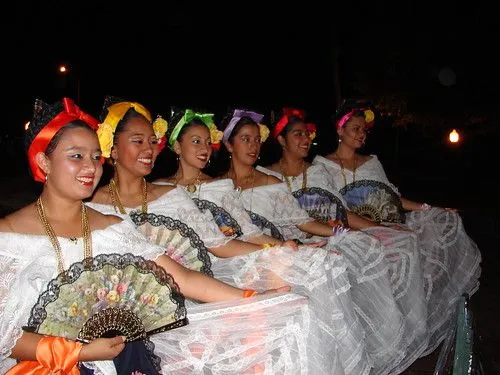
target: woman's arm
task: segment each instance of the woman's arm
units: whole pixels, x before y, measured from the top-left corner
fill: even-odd
[[[373,221],[365,218],[356,214],[352,212],[348,212],[347,215],[348,219],[349,227],[355,230],[360,230],[376,226],[380,226],[380,225]]]
[[[112,338],[100,338],[82,346],[76,345],[74,341],[70,340],[65,340],[69,343],[70,350],[75,350],[79,351],[78,358],[81,361],[110,360],[116,357],[122,351],[125,346],[124,341],[124,337],[117,336]],[[22,336],[18,339],[12,350],[10,357],[22,361],[37,361],[36,355],[39,343],[42,338],[49,338],[51,337],[29,332],[23,332]],[[60,354],[65,348],[61,347],[61,341],[59,345],[51,350],[46,350],[43,352],[55,352]],[[70,354],[69,352],[61,354]]]
[[[423,211],[427,210],[431,208],[431,206],[425,203],[420,203],[401,197],[401,201],[403,208],[404,209],[410,211]]]
[[[297,226],[301,231],[314,235],[326,237],[329,237],[333,235],[332,227],[327,224],[322,223],[315,220],[313,220],[306,223],[297,225]]]
[[[247,254],[261,249],[262,247],[261,245],[249,242],[234,239],[229,241],[224,245],[216,247],[209,248],[209,251],[216,256],[221,258],[225,258]]]
[[[180,290],[186,297],[203,302],[215,302],[243,298],[245,295],[245,290],[234,287],[199,272],[190,270],[184,267],[165,255],[160,255],[155,261],[165,269],[168,273],[172,275],[174,279],[179,286]],[[290,290],[290,286],[285,286],[280,288],[266,291],[263,293],[285,292]]]

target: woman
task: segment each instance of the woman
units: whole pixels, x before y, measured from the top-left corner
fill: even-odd
[[[403,334],[405,329],[404,316],[406,311],[402,312],[396,302],[381,244],[376,237],[357,231],[350,231],[341,236],[331,237],[326,248],[337,250],[345,256],[349,266],[349,273],[352,286],[352,294],[356,309],[367,333],[367,343],[368,349],[375,363],[375,372],[386,373],[399,364],[407,347]],[[261,221],[269,221],[280,229],[287,228],[281,234],[302,238],[297,232],[301,225],[312,223],[317,227],[322,226],[332,229],[330,225],[311,218],[289,191],[287,185],[275,177],[257,171],[252,165],[257,161],[263,137],[257,122],[262,118],[244,116],[232,121],[234,114],[224,127],[224,144],[231,156],[231,166],[226,175],[231,176],[236,186],[241,186],[241,197],[247,210],[258,215]],[[421,324],[419,328],[419,332],[425,331]]]
[[[212,213],[222,232],[229,236],[237,235],[239,239],[260,244],[266,242],[270,248],[260,249],[244,255],[236,255],[222,259],[211,256],[212,270],[216,278],[240,287],[277,286],[284,282],[292,287],[293,292],[307,295],[315,315],[315,320],[328,329],[321,334],[326,338],[330,337],[329,331],[334,333],[330,339],[336,341],[336,350],[340,350],[345,373],[362,373],[369,368],[369,360],[359,355],[364,349],[363,333],[352,309],[344,258],[333,252],[319,251],[311,246],[288,247],[279,245],[282,241],[262,233],[261,229],[254,225],[238,197],[239,193],[234,190],[232,179],[214,179],[203,172],[212,154],[213,146],[221,140],[221,135],[214,126],[211,114],[195,113],[189,109],[174,116],[174,126],[168,141],[179,160],[179,168],[173,176],[154,181],[154,183],[166,183],[183,186],[201,209]]]
[[[0,314],[0,369],[2,373],[17,374],[54,371],[75,374],[88,368],[103,374],[117,373],[110,361],[124,350],[124,337],[101,338],[84,345],[74,341],[23,331],[33,306],[49,281],[76,262],[103,254],[120,254],[131,253],[153,260],[171,274],[172,285],[177,283],[184,296],[203,302],[220,302],[203,304],[189,313],[190,323],[186,326],[154,335],[155,355],[161,359],[161,371],[168,373],[203,372],[208,371],[215,373],[230,369],[241,373],[259,368],[272,372],[278,361],[281,371],[300,373],[301,360],[295,361],[297,354],[303,361],[308,359],[300,348],[307,310],[301,297],[281,293],[242,300],[243,296],[253,294],[220,282],[199,272],[191,271],[164,255],[164,249],[152,244],[129,223],[115,216],[107,216],[85,206],[82,201],[92,194],[102,174],[100,146],[95,131],[97,121],[82,111],[68,98],[51,106],[40,101],[36,102],[34,115],[26,134],[29,162],[34,178],[44,184],[42,192],[37,201],[9,215],[0,222],[0,279],[0,299],[2,307]],[[297,323],[296,336],[283,338],[291,321]],[[292,359],[285,364],[278,360],[284,355]],[[245,354],[241,356],[231,354],[231,350]],[[262,356],[269,359],[263,365]],[[248,319],[253,323],[249,326],[244,319]]]
[[[101,147],[105,156],[110,158],[114,167],[114,174],[110,184],[98,190],[88,205],[102,212],[113,212],[117,210],[122,217],[133,218],[142,230],[151,222],[155,223],[170,218],[183,223],[197,239],[192,242],[200,241],[209,244],[210,258],[203,263],[211,265],[209,272],[219,278],[219,273],[213,270],[214,266],[222,263],[223,258],[250,253],[262,249],[263,245],[235,239],[235,234],[224,235],[219,229],[210,212],[201,212],[182,186],[176,187],[151,184],[147,183],[144,195],[144,179],[150,173],[159,151],[155,143],[157,139],[164,139],[164,130],[162,134],[155,134],[156,124],[152,124],[149,112],[140,104],[111,98],[112,102],[106,101],[103,120],[98,131],[101,141]],[[312,326],[307,340],[311,348],[310,355],[318,358],[311,369],[322,372],[333,366],[331,360],[321,360],[321,358],[336,358],[333,344],[321,344],[322,353],[312,354],[321,347],[315,343],[320,335],[314,333],[318,327]],[[272,272],[262,273],[262,279],[267,283],[253,283],[254,287],[277,288],[287,285],[282,279],[278,279]],[[188,267],[192,265],[185,264],[187,256],[177,253],[175,259]],[[152,242],[162,241],[165,236],[155,234],[149,238]],[[113,130],[111,139],[105,137],[105,129],[109,126]],[[199,158],[204,159],[206,155],[199,154]],[[168,245],[167,254],[173,247]],[[225,280],[235,284],[231,278]],[[152,220],[140,221],[145,217]],[[129,195],[131,187],[136,187]],[[247,282],[238,285],[249,285]],[[144,168],[145,161],[149,164]],[[144,139],[142,143],[136,142]]]
[[[481,255],[476,245],[465,232],[461,219],[456,212],[408,200],[401,196],[395,186],[390,183],[378,158],[374,155],[363,155],[357,152],[365,143],[368,129],[374,124],[374,112],[362,103],[352,103],[346,102],[339,110],[336,123],[336,127],[339,143],[336,151],[326,156],[316,156],[312,164],[326,167],[333,184],[343,196],[350,210],[377,223],[386,223],[394,228],[400,228],[405,231],[411,230],[418,237],[418,247],[421,256],[424,285],[424,291],[428,306],[428,318],[429,344],[423,355],[432,352],[449,332],[456,309],[456,302],[463,293],[472,294],[478,289],[479,281]]]
[[[315,132],[315,125],[306,123],[304,110],[294,108],[284,108],[282,116],[273,128],[272,137],[281,151],[281,157],[277,162],[266,168],[258,167],[262,172],[274,175],[287,184],[288,189],[297,199],[300,204],[312,216],[323,222],[333,222],[340,221],[352,229],[359,230],[377,238],[381,243],[385,261],[389,266],[389,275],[395,299],[404,319],[404,329],[399,351],[406,354],[394,362],[394,371],[402,371],[423,353],[427,345],[426,306],[416,235],[410,232],[392,229],[357,215],[346,208],[346,203],[340,194],[331,183],[327,169],[321,164],[311,164],[306,161]]]

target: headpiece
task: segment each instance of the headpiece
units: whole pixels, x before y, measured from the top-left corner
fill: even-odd
[[[104,119],[98,128],[97,133],[103,157],[109,158],[111,154],[111,149],[114,142],[114,135],[117,125],[123,118],[129,109],[132,108],[137,112],[143,116],[150,122],[152,122],[152,117],[149,111],[142,105],[136,102],[124,101],[124,100],[115,102],[114,104],[106,105],[111,100],[107,98],[105,102],[105,109],[107,113]],[[153,124],[153,129],[161,147],[163,142],[163,148],[165,140],[164,136],[169,124],[160,117],[159,115]]]
[[[36,181],[45,182],[45,175],[36,162],[35,157],[37,153],[46,151],[47,147],[54,136],[59,130],[69,123],[76,120],[81,120],[91,128],[96,130],[98,126],[98,120],[92,116],[84,112],[69,98],[63,98],[61,102],[50,105],[37,98],[35,101],[33,117],[26,131],[25,138],[25,144],[27,151],[29,164],[33,177]]]
[[[365,100],[344,100],[338,112],[342,112],[343,109],[352,108],[336,121],[336,126],[337,130],[341,128],[357,113],[361,112],[363,113],[367,128],[368,127],[372,127],[374,123],[375,115],[373,111],[370,107],[370,103]]]
[[[212,146],[215,150],[220,146],[220,142],[222,138],[222,132],[218,130],[214,123],[213,118],[214,114],[210,113],[201,113],[195,112],[190,109],[186,109],[180,119],[174,127],[170,135],[169,140],[169,145],[171,149],[172,149],[183,127],[194,119],[198,119],[202,122],[208,127],[210,134]]]
[[[280,119],[276,124],[273,130],[272,135],[275,140],[283,130],[288,124],[291,117],[296,117],[300,119],[305,122],[306,115],[304,110],[295,108],[290,108],[286,107],[288,108],[283,108],[283,115]],[[311,141],[316,137],[316,125],[312,123],[306,123],[307,130],[309,131],[309,137]]]
[[[222,139],[224,142],[228,140],[231,134],[239,120],[244,117],[247,117],[253,120],[259,126],[259,130],[261,139],[261,143],[265,142],[268,137],[270,132],[268,127],[260,122],[264,119],[264,115],[256,112],[240,109],[235,109],[233,113],[232,117],[227,125],[224,130]]]

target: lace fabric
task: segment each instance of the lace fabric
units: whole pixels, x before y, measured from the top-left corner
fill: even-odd
[[[437,207],[427,211],[415,211],[404,214],[404,220],[407,227],[417,239],[417,250],[421,259],[421,267],[424,297],[427,305],[427,324],[428,346],[422,350],[422,355],[432,352],[445,337],[451,323],[451,318],[456,310],[456,303],[463,293],[471,295],[478,289],[479,283],[481,255],[477,246],[464,230],[460,216],[456,212],[448,211]],[[401,195],[396,187],[388,180],[383,167],[376,155],[372,155],[370,159],[356,170],[356,179],[372,182],[372,186],[386,186],[392,193],[383,195],[388,198]],[[331,178],[336,187],[340,189],[344,188],[339,165],[321,156],[316,156],[312,164],[323,164],[328,170]],[[361,199],[346,202],[348,204],[369,204],[370,194],[365,194],[366,202]],[[379,194],[377,200],[382,202],[383,196]],[[349,180],[350,171],[346,170],[347,175]],[[384,233],[379,233],[382,238]]]
[[[337,374],[342,374],[336,351],[320,344],[321,337],[317,331],[318,326],[311,321],[311,312],[308,299],[291,293],[281,293],[219,303],[187,304],[189,325],[164,333],[159,333],[152,336],[155,347],[155,353],[161,360],[162,370],[166,373],[209,373],[216,374],[260,372],[282,374],[323,373],[328,369]],[[56,274],[56,263],[52,246],[45,236],[27,235],[11,233],[0,233],[1,248],[0,253],[0,301],[2,308],[0,314],[0,368],[3,374],[16,362],[8,357],[13,347],[22,333],[22,327],[27,321],[32,307],[47,284]],[[107,228],[92,232],[92,243],[94,255],[114,253],[133,253],[153,260],[164,252],[164,248],[152,244],[126,220]],[[82,255],[69,242],[61,242],[63,254],[69,264],[79,261]],[[108,368],[109,360],[101,364],[94,361],[92,367],[104,374],[114,373]],[[322,357],[326,349],[330,356]]]

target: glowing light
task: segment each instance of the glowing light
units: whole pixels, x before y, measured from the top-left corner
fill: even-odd
[[[449,134],[449,141],[452,143],[458,143],[460,140],[460,134],[455,130],[457,129],[453,129]]]
[[[65,73],[67,72],[67,67],[65,65],[60,65],[62,66],[59,66],[58,70],[60,71],[58,72]]]
[[[28,130],[30,123],[30,121],[26,122],[24,125],[24,129],[25,131]]]

